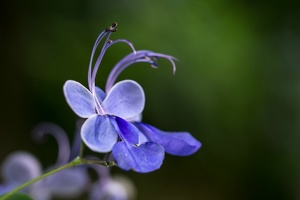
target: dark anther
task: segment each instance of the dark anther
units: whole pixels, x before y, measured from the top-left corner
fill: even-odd
[[[118,22],[113,22],[112,25],[113,28],[116,28],[118,24],[116,23]]]
[[[107,33],[108,31],[111,32],[115,32],[118,30],[116,28],[118,24],[115,22],[113,22],[111,26],[107,27],[106,29]]]

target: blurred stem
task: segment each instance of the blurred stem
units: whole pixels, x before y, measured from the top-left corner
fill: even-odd
[[[96,160],[83,159],[83,158],[79,156],[74,159],[74,160],[67,164],[57,168],[44,174],[29,181],[14,189],[8,193],[0,197],[0,200],[4,200],[9,198],[12,195],[22,189],[40,180],[65,169],[79,165],[86,164],[90,165],[95,164],[102,165],[108,167],[112,166],[116,166],[116,163],[112,161],[108,161]]]
[[[83,158],[83,154],[85,145],[84,144],[82,140],[81,143],[79,155],[80,158]]]

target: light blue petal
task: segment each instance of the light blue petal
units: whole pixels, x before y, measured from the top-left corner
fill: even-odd
[[[9,183],[15,185],[15,184],[20,185],[28,181],[41,175],[42,171],[41,166],[38,160],[32,155],[26,152],[22,151],[18,151],[11,154],[4,160],[1,170],[4,180]]]
[[[86,120],[82,127],[81,132],[81,137],[84,142],[91,150],[102,153],[110,152],[111,151],[113,146],[117,141],[118,138],[118,134],[114,128],[108,116],[104,116],[98,115],[95,114]]]
[[[118,116],[124,119],[129,119],[136,116],[142,112],[144,108],[145,102],[145,97],[144,92],[142,88],[139,84],[134,81],[130,80],[127,80],[119,82],[113,86],[107,95],[102,104],[103,108],[107,114]]]
[[[78,116],[83,118],[87,118],[93,114],[95,114],[95,109],[96,107],[94,98],[89,90],[83,86],[83,85],[78,82],[72,80],[68,80],[64,85],[63,90],[64,90],[64,94],[67,102],[72,109]]]
[[[141,122],[142,120],[142,113],[139,114],[131,118],[127,118],[126,121],[131,122]]]
[[[140,132],[139,136],[140,144],[146,142],[150,142],[149,138],[146,137],[144,133]]]
[[[136,124],[139,128],[149,139],[149,140],[157,143],[164,147],[165,151],[170,154],[180,156],[185,156],[190,155],[194,153],[201,147],[201,143],[190,134],[191,133],[185,132],[168,132],[162,131],[154,127],[147,124],[141,123],[136,123]]]
[[[125,142],[118,142],[113,148],[112,153],[119,167],[124,170],[128,170],[132,169],[137,172],[144,173],[152,172],[153,171],[159,169],[162,164],[164,157],[164,150],[161,146],[157,144],[152,142],[148,142],[144,143],[139,146],[133,146]]]
[[[100,88],[96,86],[95,89],[96,96],[100,104],[101,103],[103,102],[103,101],[106,97],[106,93]]]

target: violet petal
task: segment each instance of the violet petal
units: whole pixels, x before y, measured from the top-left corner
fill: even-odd
[[[139,146],[133,146],[125,142],[118,142],[113,148],[112,152],[117,164],[120,168],[124,170],[128,170],[132,169],[137,172],[144,173],[146,173],[159,169],[162,164],[164,157],[164,149],[159,145],[153,142],[148,142],[144,143]]]
[[[128,122],[125,120],[121,118],[117,117],[113,118],[111,116],[111,120],[114,125],[115,128],[119,134],[120,138],[128,143],[132,145],[136,145],[140,143],[139,136],[141,133],[139,129],[135,127],[132,123]]]
[[[154,127],[147,124],[141,123],[136,123],[138,127],[149,139],[149,140],[157,143],[164,147],[165,151],[170,154],[180,156],[185,156],[190,155],[194,153],[201,147],[201,143],[190,134],[191,133],[185,132],[168,132],[162,131]]]

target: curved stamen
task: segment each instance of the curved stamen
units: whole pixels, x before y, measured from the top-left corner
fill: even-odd
[[[93,87],[91,86],[92,84],[91,80],[92,78],[92,65],[95,52],[100,42],[103,38],[108,32],[105,30],[106,31],[102,31],[96,40],[91,54],[89,66],[88,73],[88,82],[89,88]]]
[[[120,39],[113,41],[112,41],[109,39],[110,35],[108,35],[105,43],[95,64],[93,70],[93,72],[91,76],[90,85],[90,90],[94,96],[95,97],[96,105],[97,112],[101,115],[105,113],[105,112],[102,107],[97,98],[95,92],[95,81],[97,73],[98,70],[101,63],[102,59],[108,48],[117,43],[121,42],[125,43],[129,45],[133,51],[134,55],[136,53],[135,49],[133,45],[130,41],[124,39]]]
[[[159,58],[164,58],[168,60],[172,64],[173,68],[173,74],[175,74],[176,68],[176,66],[174,60],[178,60],[177,59],[171,56],[163,54],[153,52],[146,50],[140,50],[133,53],[130,53],[117,63],[110,73],[107,80],[106,85],[106,93],[111,89],[120,73],[129,66],[135,63],[141,62],[145,62],[150,64],[153,68],[157,68],[158,66],[156,62],[155,61]]]
[[[94,98],[96,105],[96,113],[100,115],[104,115],[105,113],[104,109],[102,108],[101,104],[98,99],[96,93],[95,95],[95,91],[94,94],[93,93],[94,97]]]
[[[89,89],[94,96],[96,103],[96,107],[97,113],[101,115],[105,113],[95,94],[95,82],[96,76],[102,60],[108,48],[115,44],[119,42],[122,42],[127,44],[130,46],[134,53],[136,52],[134,47],[132,43],[130,41],[123,39],[119,39],[114,41],[110,40],[110,37],[111,33],[117,31],[116,26],[117,28],[117,24],[115,21],[111,26],[102,31],[96,40],[96,41],[93,48],[90,60],[89,68],[88,73],[88,83]],[[97,59],[94,65],[94,67],[92,67],[93,63],[94,55],[97,49],[99,44],[101,41],[106,35],[106,39]]]
[[[115,44],[119,42],[122,42],[128,44],[131,48],[134,54],[135,52],[136,54],[136,51],[132,43],[133,42],[128,41],[130,40],[122,39],[118,39],[110,42],[110,46],[113,46],[111,45]]]
[[[110,34],[107,38],[107,40],[103,47],[97,60],[94,66],[91,80],[92,86],[90,89],[93,94],[94,94],[95,79],[101,62],[104,55],[108,49],[108,48],[117,43],[121,42],[125,43],[129,45],[133,51],[134,54],[136,54],[136,51],[133,45],[130,41],[123,39],[118,39],[114,41],[109,40],[109,39]]]
[[[88,74],[88,82],[90,90],[92,87],[92,66],[94,55],[96,51],[99,44],[104,37],[109,33],[109,34],[106,41],[108,41],[109,38],[111,33],[114,32],[118,31],[117,30],[116,28],[118,24],[115,22],[113,22],[111,26],[107,27],[105,30],[100,33],[94,44],[90,59]]]
[[[91,76],[91,83],[90,92],[91,90],[92,94],[94,94],[95,78],[101,62],[103,57],[105,53],[108,48],[111,41],[109,38],[110,38],[111,32],[109,32],[105,42],[96,61],[93,68]]]
[[[32,130],[33,137],[36,141],[40,142],[42,141],[44,136],[48,134],[49,135],[53,136],[56,140],[58,144],[58,156],[56,164],[58,166],[65,164],[69,161],[70,153],[70,146],[69,141],[65,132],[62,128],[55,124],[50,122],[43,122],[45,123],[41,123],[34,127],[33,132]]]

